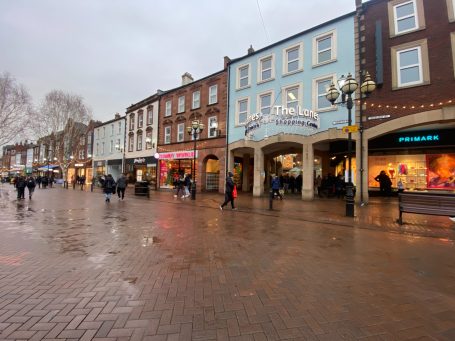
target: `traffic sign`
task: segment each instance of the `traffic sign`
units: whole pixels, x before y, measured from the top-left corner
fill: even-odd
[[[342,129],[343,132],[346,133],[353,133],[358,132],[359,128],[357,125],[352,125],[350,126],[344,126]]]

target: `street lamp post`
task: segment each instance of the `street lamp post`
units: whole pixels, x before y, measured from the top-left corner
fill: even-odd
[[[125,157],[124,149],[120,144],[116,144],[115,147],[116,150],[122,153],[122,158],[121,171],[122,175],[124,173],[124,169]]]
[[[192,180],[193,180],[191,188],[191,199],[194,200],[196,199],[196,177],[195,179],[196,173],[196,142],[202,132],[204,128],[204,124],[201,121],[197,120],[193,120],[191,126],[187,126],[187,131],[190,136],[192,136],[194,143],[193,154],[192,175]]]
[[[342,76],[338,81],[338,87],[341,91],[342,99],[341,103],[335,103],[341,93],[332,82],[326,94],[326,98],[333,104],[345,104],[348,110],[348,126],[352,125],[351,111],[353,106],[352,94],[358,89],[358,82],[354,79],[350,73],[348,73],[347,77]],[[350,217],[354,217],[354,198],[352,176],[352,168],[351,164],[352,150],[352,140],[351,129],[349,129],[348,136],[348,181],[346,185],[346,216]],[[371,78],[368,72],[366,72],[364,80],[360,87],[361,95],[367,96],[376,89],[376,83]]]

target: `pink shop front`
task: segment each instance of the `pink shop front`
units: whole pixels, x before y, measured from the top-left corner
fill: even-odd
[[[160,153],[157,155],[159,159],[158,163],[159,167],[159,184],[160,188],[165,189],[172,189],[174,186],[174,179],[178,177],[180,173],[187,174],[192,174],[193,165],[193,161],[194,151],[180,151],[178,152],[170,152]],[[197,169],[194,171],[196,180],[197,178]]]

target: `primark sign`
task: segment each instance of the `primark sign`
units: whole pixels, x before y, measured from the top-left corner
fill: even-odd
[[[257,129],[266,124],[272,124],[278,126],[283,126],[304,127],[316,130],[319,129],[320,123],[318,113],[308,109],[304,109],[299,106],[295,108],[289,108],[279,105],[272,107],[272,108],[269,114],[257,113],[248,116],[245,126],[245,135],[252,134]]]

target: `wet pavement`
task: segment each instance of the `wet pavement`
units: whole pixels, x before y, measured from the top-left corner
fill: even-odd
[[[304,202],[290,198],[274,202],[274,211],[268,211],[269,200],[241,194],[238,203],[239,211],[218,210],[222,196],[215,194],[198,195],[196,201],[176,199],[168,192],[152,193],[150,199],[127,196],[124,202],[115,199],[106,205],[101,193],[58,188],[36,191],[34,199],[17,201],[11,185],[1,185],[0,193],[0,340],[286,340],[455,340],[455,275],[453,226],[447,218],[405,214],[403,228],[395,223],[398,213],[396,199],[372,199],[367,207],[356,208],[356,219],[344,217],[344,201],[335,199]]]

